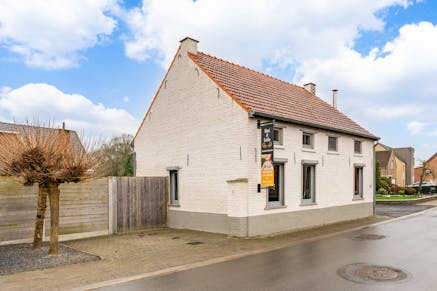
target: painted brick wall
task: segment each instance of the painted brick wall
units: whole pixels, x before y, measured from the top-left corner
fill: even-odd
[[[373,202],[373,141],[362,139],[362,151],[362,155],[354,154],[354,138],[350,136],[307,127],[310,132],[315,132],[315,145],[314,150],[302,149],[302,133],[305,127],[284,123],[283,134],[284,141],[283,146],[275,147],[275,158],[288,159],[284,171],[285,181],[284,192],[286,208],[265,210],[266,204],[266,189],[257,194],[257,185],[260,181],[260,159],[251,161],[249,167],[249,215],[259,215],[320,208],[352,204]],[[316,205],[306,206],[301,206],[302,184],[302,160],[314,160],[319,162],[316,168]],[[363,187],[364,195],[363,200],[352,201],[353,197],[354,167],[355,163],[365,164],[364,171]],[[260,152],[260,132],[257,128],[256,120],[252,120],[249,127],[250,147],[253,152]],[[328,153],[328,133],[338,137],[338,153]]]
[[[228,213],[228,200],[229,186],[227,180],[247,177],[248,167],[248,159],[253,159],[253,153],[247,151],[247,136],[248,114],[216,85],[206,74],[201,71],[187,55],[187,48],[182,45],[152,106],[135,140],[137,171],[137,176],[163,176],[168,175],[167,167],[180,167],[179,174],[179,199],[180,207],[172,207],[172,211],[183,211],[204,212],[224,214]]]
[[[241,217],[328,207],[373,202],[373,141],[362,139],[362,155],[353,154],[353,140],[351,136],[335,134],[339,137],[339,154],[327,154],[328,140],[327,131],[310,129],[316,132],[315,152],[302,151],[302,134],[301,127],[284,123],[284,147],[275,149],[276,157],[288,159],[285,168],[285,198],[286,208],[270,210],[266,210],[266,192],[257,193],[257,185],[260,181],[260,132],[256,124],[256,119],[248,118],[248,114],[228,96],[205,74],[196,66],[186,54],[187,48],[182,45],[144,122],[135,140],[135,147],[137,162],[137,175],[146,176],[157,176],[168,175],[167,167],[180,167],[179,182],[180,207],[172,207],[172,211],[186,211],[225,214],[234,217]],[[301,162],[304,159],[320,161],[317,167],[316,206],[301,206]],[[361,163],[366,165],[364,169],[364,200],[353,201],[353,185],[354,163]],[[248,182],[226,183],[226,180],[240,179]]]

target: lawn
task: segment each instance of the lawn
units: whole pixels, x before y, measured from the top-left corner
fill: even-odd
[[[419,198],[419,196],[413,195],[386,195],[388,196],[377,195],[376,198],[377,202],[379,200],[388,200],[399,201],[415,199]]]

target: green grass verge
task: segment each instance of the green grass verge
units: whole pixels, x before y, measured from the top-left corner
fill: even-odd
[[[404,196],[400,195],[393,195],[385,196],[377,195],[376,198],[377,202],[379,200],[390,200],[399,201],[415,199],[419,198],[418,196],[414,195],[408,195]]]

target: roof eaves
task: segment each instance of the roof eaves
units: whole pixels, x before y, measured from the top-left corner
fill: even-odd
[[[289,123],[301,125],[327,130],[350,135],[369,139],[376,141],[380,139],[380,138],[376,136],[363,134],[351,131],[339,129],[333,127],[325,126],[313,123],[306,122],[289,118],[287,118],[270,114],[261,112],[253,111],[248,113],[250,117],[259,117],[273,119],[280,121],[288,122]]]

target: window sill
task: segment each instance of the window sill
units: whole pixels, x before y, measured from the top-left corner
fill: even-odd
[[[340,153],[339,152],[329,151],[326,153],[329,155],[340,155]]]
[[[281,150],[286,148],[282,145],[274,145],[274,149],[281,149]]]
[[[169,207],[180,207],[180,204],[168,204]]]
[[[265,210],[280,209],[289,207],[287,205],[273,204],[269,204],[263,209]]]
[[[309,148],[302,148],[301,151],[304,152],[315,153],[317,152],[313,149]]]
[[[315,202],[300,202],[302,203],[298,206],[310,206],[317,205],[317,203]]]
[[[353,156],[356,157],[363,157],[363,155],[361,154],[354,153]]]
[[[362,197],[355,197],[351,200],[354,201],[360,201],[365,199]]]

